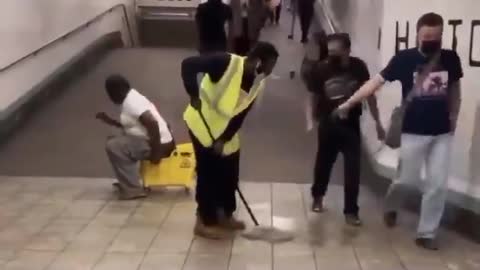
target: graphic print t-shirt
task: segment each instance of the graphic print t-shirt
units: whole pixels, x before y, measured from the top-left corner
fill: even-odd
[[[370,78],[367,66],[363,61],[355,57],[350,57],[349,65],[345,68],[333,68],[329,65],[328,60],[321,61],[312,67],[311,75],[309,77],[309,90],[314,92],[319,98],[318,111],[321,115],[319,117],[329,116],[336,107],[345,101],[357,91],[359,87],[365,83]],[[357,120],[360,116],[362,112],[361,103],[349,113],[349,120]]]
[[[407,107],[403,127],[403,132],[408,134],[427,135],[433,136],[447,133],[451,131],[449,116],[449,105],[448,98],[450,86],[454,83],[458,81],[463,77],[463,73],[460,60],[456,52],[449,50],[442,50],[439,60],[430,73],[425,79],[422,85],[417,89],[413,89],[415,85],[416,79],[423,69],[428,63],[430,59],[421,54],[417,47],[401,51],[391,59],[388,65],[381,73],[382,77],[388,81],[400,81],[402,86],[402,95],[404,100],[411,91],[415,91],[413,99]]]

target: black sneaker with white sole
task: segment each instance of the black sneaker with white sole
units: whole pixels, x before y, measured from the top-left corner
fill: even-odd
[[[347,224],[351,226],[358,227],[362,225],[362,221],[361,220],[357,214],[345,214],[345,220]]]

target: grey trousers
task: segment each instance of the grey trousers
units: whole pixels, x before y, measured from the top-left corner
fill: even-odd
[[[435,136],[421,136],[417,135],[403,134],[401,138],[400,158],[400,162],[398,170],[398,175],[390,187],[386,197],[386,211],[397,211],[406,197],[406,187],[411,186],[416,187],[420,186],[423,190],[420,218],[417,231],[417,237],[426,238],[435,238],[444,210],[447,193],[450,153],[452,138],[452,134],[447,134]],[[421,177],[421,170],[424,163],[426,166],[426,177],[423,185],[419,185]]]
[[[118,136],[113,136],[108,138],[106,144],[106,149],[107,155],[110,161],[121,188],[128,190],[143,189],[141,178],[139,171],[139,161],[145,160],[149,158],[151,149],[147,139],[126,135],[120,135]]]

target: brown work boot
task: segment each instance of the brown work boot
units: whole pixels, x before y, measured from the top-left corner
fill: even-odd
[[[246,226],[244,222],[240,220],[239,220],[232,216],[233,217],[226,217],[222,219],[221,218],[220,225],[221,227],[228,230],[245,230]]]
[[[194,234],[197,236],[215,240],[219,240],[229,238],[230,236],[227,231],[226,231],[221,227],[217,225],[213,225],[209,226],[205,225],[198,217],[194,228]]]

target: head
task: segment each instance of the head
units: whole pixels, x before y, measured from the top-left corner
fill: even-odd
[[[112,102],[116,104],[122,104],[125,99],[131,88],[129,83],[127,79],[120,75],[116,74],[115,75],[111,75],[106,79],[105,83],[105,87],[108,95]]]
[[[346,33],[336,33],[328,36],[327,35],[328,58],[329,63],[335,66],[343,66],[348,63],[348,61],[351,51],[351,43],[350,36]]]
[[[263,74],[267,76],[271,74],[276,64],[279,54],[277,50],[271,43],[265,42],[258,42],[255,46],[249,53],[247,57],[247,60],[250,64],[255,70],[257,74]]]
[[[420,17],[417,23],[417,40],[420,51],[425,55],[430,56],[434,54],[440,50],[442,41],[444,20],[441,16],[435,13],[427,13]]]

